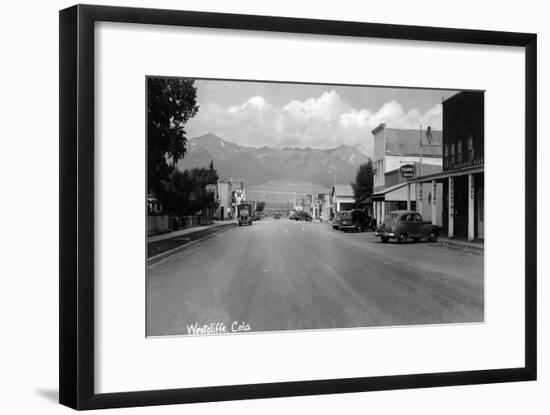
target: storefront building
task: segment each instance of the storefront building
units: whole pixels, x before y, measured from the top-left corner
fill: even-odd
[[[231,178],[219,180],[217,184],[217,196],[218,208],[215,215],[218,220],[229,220],[235,217],[235,200],[234,192],[238,190],[245,196],[247,194],[242,180]],[[246,200],[244,196],[243,200]]]
[[[355,199],[353,189],[351,185],[334,185],[331,192],[332,206],[332,215],[342,211],[352,210],[355,206]]]
[[[432,197],[433,189],[428,185],[421,185],[409,184],[408,179],[428,174],[441,172],[443,163],[442,152],[442,131],[433,130],[429,127],[419,130],[387,128],[385,124],[381,124],[372,131],[374,138],[374,191],[369,200],[372,205],[373,215],[377,222],[381,223],[386,214],[395,210],[417,210],[425,216],[427,211],[431,212],[428,217],[432,219]],[[435,204],[432,222],[442,226],[442,209]],[[436,185],[436,191],[442,192],[441,185]],[[425,196],[418,199],[418,195]]]
[[[408,181],[409,186],[421,184],[443,185],[443,193],[439,199],[435,193],[436,203],[442,203],[443,213],[442,228],[449,238],[458,237],[464,237],[471,241],[477,239],[484,239],[484,93],[476,91],[463,91],[443,101],[443,168],[442,172],[414,178]],[[422,200],[423,195],[416,195]]]

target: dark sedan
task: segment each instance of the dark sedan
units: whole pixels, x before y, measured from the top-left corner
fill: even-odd
[[[403,243],[410,239],[417,243],[422,239],[426,239],[431,242],[436,242],[439,235],[439,228],[430,222],[425,222],[419,212],[403,210],[401,211],[393,211],[386,215],[383,222],[377,230],[376,235],[380,237],[382,242],[386,243],[391,239],[396,239],[399,243]]]
[[[345,231],[351,230],[357,232],[362,232],[369,229],[371,225],[372,218],[366,214],[363,210],[358,209],[354,209],[349,211],[342,211],[337,214],[336,223],[333,222],[333,228]]]

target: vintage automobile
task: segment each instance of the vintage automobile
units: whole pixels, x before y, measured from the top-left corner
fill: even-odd
[[[248,225],[252,225],[252,205],[249,203],[242,203],[238,205],[237,206],[238,226]]]
[[[280,219],[281,217],[281,213],[277,212],[275,212],[273,216],[274,219]]]
[[[303,212],[298,212],[297,215],[296,220],[299,221],[303,221],[310,222],[312,221],[312,217],[309,213],[305,212],[301,211]]]
[[[363,210],[358,209],[354,209],[349,211],[342,211],[338,213],[336,226],[337,225],[339,230],[347,231],[350,230],[357,232],[362,232],[370,228],[372,218],[367,215]]]
[[[341,216],[342,212],[336,212],[333,217],[331,222],[332,228],[338,230],[341,222]]]
[[[377,230],[376,235],[380,237],[382,242],[386,243],[391,239],[396,239],[399,243],[403,243],[410,239],[417,243],[422,239],[426,239],[431,242],[436,242],[439,235],[439,231],[438,227],[430,222],[424,222],[420,213],[414,211],[404,210],[393,211],[386,215],[383,222]]]

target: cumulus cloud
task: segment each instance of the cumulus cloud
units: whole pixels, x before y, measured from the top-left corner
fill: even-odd
[[[318,97],[312,97],[302,101],[293,100],[282,106],[273,106],[261,96],[252,96],[244,103],[225,108],[216,104],[203,104],[196,117],[189,121],[188,130],[192,137],[208,132],[212,132],[225,139],[244,145],[257,147],[264,146],[278,147],[289,146],[321,148],[329,148],[344,144],[354,146],[368,155],[372,155],[373,141],[371,130],[381,123],[386,123],[388,127],[397,128],[418,129],[420,125],[440,129],[442,122],[442,105],[438,104],[423,113],[414,108],[406,111],[400,103],[394,100],[385,103],[378,109],[355,108],[344,102],[334,89],[323,93]]]

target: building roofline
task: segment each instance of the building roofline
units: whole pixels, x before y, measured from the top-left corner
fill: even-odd
[[[422,156],[422,158],[443,158],[443,156],[441,155],[430,154],[410,153],[402,153],[387,151],[383,154],[387,156],[416,156],[418,157]]]
[[[384,123],[381,123],[370,132],[374,135],[386,127],[386,124]]]
[[[432,180],[445,179],[450,177],[479,173],[484,171],[484,164],[478,165],[461,168],[462,169],[445,170],[441,172],[409,179],[408,178],[407,183],[422,183],[427,182]]]

